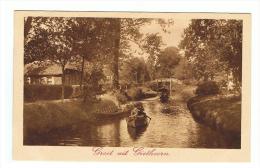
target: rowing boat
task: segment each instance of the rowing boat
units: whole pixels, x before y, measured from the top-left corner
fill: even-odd
[[[127,126],[130,127],[134,127],[134,128],[147,126],[149,123],[149,119],[148,117],[144,115],[139,115],[141,116],[130,116],[126,119],[127,123]]]

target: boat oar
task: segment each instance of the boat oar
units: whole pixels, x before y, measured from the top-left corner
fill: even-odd
[[[145,117],[149,118],[149,122],[148,125],[150,123],[151,119],[151,117],[147,116]]]

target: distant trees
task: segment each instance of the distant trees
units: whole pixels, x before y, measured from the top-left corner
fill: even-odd
[[[185,29],[184,34],[183,40],[181,42],[179,47],[185,51],[185,55],[191,64],[194,75],[198,79],[202,79],[206,81],[214,78],[218,72],[223,71],[227,73],[232,72],[234,79],[238,86],[241,85],[242,71],[242,20],[225,20],[221,19],[217,20],[211,19],[197,19],[192,21],[188,28]]]
[[[158,59],[158,57],[161,52],[162,44],[163,46],[162,37],[157,33],[153,34],[148,34],[143,41],[143,43],[142,47],[145,52],[149,55],[147,59],[147,66],[149,73],[150,79],[155,79],[156,75],[156,63]]]
[[[110,20],[112,24],[111,29],[114,34],[110,37],[112,37],[114,46],[113,47],[113,51],[114,55],[112,64],[114,76],[113,78],[113,82],[114,88],[118,88],[119,80],[119,72],[120,66],[119,62],[121,58],[119,57],[124,55],[125,56],[131,52],[131,47],[130,43],[134,43],[149,54],[149,58],[155,57],[156,52],[159,48],[160,47],[162,42],[158,34],[147,34],[145,35],[141,33],[141,27],[142,27],[153,22],[158,24],[164,32],[167,32],[167,28],[174,23],[172,19],[162,19],[142,18],[111,18]]]
[[[162,19],[140,18],[111,18],[110,20],[112,27],[111,29],[114,34],[111,36],[113,41],[113,58],[112,67],[114,75],[113,76],[113,82],[114,88],[118,88],[119,84],[119,65],[120,55],[124,55],[124,53],[129,52],[130,47],[130,43],[134,43],[141,47],[144,40],[145,39],[149,41],[150,36],[146,38],[140,31],[141,27],[154,21],[155,21],[161,26],[164,31],[166,31],[167,27],[167,25],[170,25],[174,23],[171,19],[167,20]],[[153,47],[154,42],[153,44],[148,45],[144,45],[147,50],[149,50],[148,47]],[[148,53],[151,54],[151,52]]]
[[[151,65],[151,58],[149,57],[145,60],[142,58],[135,57],[125,60],[121,69],[121,79],[122,79],[131,83],[142,83],[158,78],[169,78],[174,76],[176,67],[179,63],[181,59],[181,57],[179,53],[179,50],[175,47],[167,47],[162,51],[158,51],[157,55],[154,59],[154,61]],[[152,73],[155,76],[151,76]]]
[[[123,81],[127,81],[129,83],[143,83],[150,80],[150,78],[149,73],[147,68],[147,64],[143,58],[133,57],[124,62],[122,67],[121,70],[122,68],[120,75],[121,73],[121,78]]]
[[[181,59],[178,48],[174,47],[167,47],[159,54],[158,59],[156,63],[157,76],[163,78],[169,78],[173,76],[174,74],[174,69],[179,63]]]
[[[194,79],[193,76],[191,66],[187,59],[184,57],[180,57],[180,60],[178,65],[176,65],[176,67],[174,69],[174,77],[180,80],[186,80],[190,81],[190,80]]]

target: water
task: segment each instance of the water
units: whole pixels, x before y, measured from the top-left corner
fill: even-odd
[[[192,117],[187,108],[185,103],[180,102],[170,105],[160,103],[159,100],[147,100],[143,102],[145,111],[152,119],[148,127],[138,130],[126,128],[127,126],[125,118],[104,120],[94,124],[86,123],[80,123],[68,129],[54,131],[46,135],[38,137],[33,135],[26,141],[26,145],[42,145],[87,146],[98,146],[121,147],[131,147],[135,146],[150,147],[187,148],[239,148],[239,142],[235,141],[228,137],[204,125],[197,123]]]

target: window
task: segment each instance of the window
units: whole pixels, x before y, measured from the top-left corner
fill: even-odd
[[[26,84],[31,84],[31,79],[32,78],[28,77],[26,79]]]
[[[47,77],[47,84],[53,84],[53,77]]]

